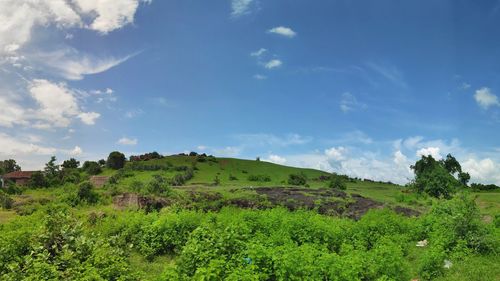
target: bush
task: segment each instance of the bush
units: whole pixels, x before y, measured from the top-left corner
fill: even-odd
[[[288,184],[291,185],[305,185],[307,181],[307,176],[303,173],[299,173],[301,174],[290,174],[288,178]]]
[[[98,162],[92,161],[85,161],[82,167],[82,168],[87,174],[92,175],[96,175],[101,173],[102,171],[101,166]]]
[[[347,187],[345,183],[345,181],[342,177],[335,174],[333,175],[332,175],[329,183],[329,187],[332,188],[341,190],[345,190]]]
[[[107,167],[117,170],[123,168],[125,164],[125,160],[126,160],[125,156],[123,153],[116,151],[114,151],[109,154],[109,155],[106,162]]]
[[[5,193],[1,190],[0,191],[0,207],[6,209],[11,209],[13,205],[14,201],[13,200],[9,195]]]
[[[148,183],[147,188],[147,192],[150,194],[161,195],[159,194],[168,195],[171,193],[172,189],[168,186],[168,182],[165,179],[165,178],[159,175],[154,175],[152,180]]]
[[[264,182],[269,182],[271,181],[271,177],[267,175],[249,175],[248,178],[249,181]]]
[[[28,185],[33,188],[46,188],[50,185],[49,184],[48,180],[42,172],[38,171],[37,171],[33,173],[29,181]]]
[[[94,186],[89,182],[83,182],[78,186],[77,197],[80,203],[83,202],[90,204],[94,204],[98,202],[98,198],[99,198],[98,194],[93,190]]]

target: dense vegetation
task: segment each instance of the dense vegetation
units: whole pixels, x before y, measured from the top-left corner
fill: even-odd
[[[9,185],[0,191],[0,280],[340,280],[497,280],[500,275],[500,217],[497,194],[489,193],[493,201],[480,201],[481,210],[475,202],[485,192],[491,192],[490,186],[472,184],[470,189],[458,163],[451,155],[441,162],[425,156],[414,164],[415,181],[405,187],[350,178],[344,175],[281,166],[261,161],[226,159],[194,153],[188,155],[164,156],[151,153],[137,156],[131,161],[126,161],[121,153],[112,152],[107,161],[85,162],[80,169],[77,159],[68,159],[59,167],[55,158],[50,159],[43,172],[33,174],[29,186]],[[353,220],[346,210],[355,206],[355,200],[369,212]],[[88,179],[95,174],[108,176],[109,180],[103,187],[97,188]],[[15,216],[10,219],[1,219],[8,214]],[[326,194],[331,197],[322,198],[317,194]],[[136,205],[124,204],[134,200]],[[399,209],[406,208],[404,212],[395,212]]]

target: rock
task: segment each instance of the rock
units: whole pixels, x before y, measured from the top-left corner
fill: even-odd
[[[423,239],[425,240],[419,241],[417,242],[416,246],[419,247],[424,247],[428,245],[428,243],[427,239]]]

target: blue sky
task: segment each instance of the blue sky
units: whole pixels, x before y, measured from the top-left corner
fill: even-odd
[[[252,159],[259,156],[264,160],[292,166],[310,167],[362,177],[406,183],[412,176],[408,168],[422,154],[431,154],[439,158],[451,153],[457,157],[476,182],[500,183],[500,64],[500,1],[283,1],[278,0],[162,1],[127,0],[111,1],[41,1],[35,4],[21,1],[7,0],[0,3],[0,21],[8,24],[0,33],[0,122],[0,158],[16,158],[26,170],[40,168],[52,154],[61,160],[73,157],[83,160],[103,158],[113,149],[132,154],[153,151],[168,154],[194,150],[216,155]]]

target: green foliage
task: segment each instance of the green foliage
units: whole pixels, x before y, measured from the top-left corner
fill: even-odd
[[[86,235],[81,225],[65,211],[56,208],[48,212],[43,219],[42,225],[36,230],[19,229],[0,234],[0,274],[3,280],[136,280],[137,278],[129,269],[124,252],[110,244],[108,240],[94,235]]]
[[[97,203],[99,198],[98,194],[94,191],[94,186],[89,182],[82,182],[78,187],[77,197],[79,201],[80,202],[84,202],[88,204],[93,204]]]
[[[288,184],[290,185],[294,185],[298,186],[305,185],[307,182],[307,176],[303,173],[299,173],[297,174],[290,174],[288,178]]]
[[[0,161],[0,175],[5,174],[16,171],[20,171],[21,169],[21,168],[16,162],[14,159],[10,159],[6,160]]]
[[[146,185],[147,194],[153,194],[158,195],[162,194],[167,195],[171,194],[172,190],[169,186],[167,180],[163,177],[159,175],[154,175],[152,180]]]
[[[60,184],[60,169],[59,165],[56,164],[56,157],[52,156],[50,160],[45,164],[44,173],[45,177],[46,177],[49,184],[51,186]]]
[[[332,174],[330,178],[329,187],[332,188],[341,190],[345,190],[347,187],[345,183],[345,179],[343,177],[336,174]]]
[[[0,190],[0,207],[4,209],[11,209],[13,205],[14,202],[12,198],[6,193],[2,190]]]
[[[450,155],[448,155],[446,160],[442,161],[437,161],[430,155],[428,156],[424,156],[411,167],[414,171],[415,175],[415,179],[413,185],[414,189],[419,192],[424,192],[434,197],[452,198],[451,196],[455,191],[463,185],[450,173],[457,171],[462,172],[457,160]]]
[[[267,175],[249,175],[248,177],[248,181],[265,182],[269,182],[271,181],[271,177]]]
[[[101,164],[97,163],[99,162],[91,161],[85,161],[83,164],[82,168],[87,174],[92,175],[96,175],[101,173],[102,171]]]
[[[78,184],[82,179],[81,175],[78,169],[74,168],[64,168],[60,173],[61,181],[63,184],[66,183],[73,183]]]
[[[40,172],[41,171],[37,171],[33,173],[29,181],[28,185],[33,188],[46,188],[49,186],[49,182],[47,178],[45,177],[44,173]]]
[[[61,165],[63,169],[75,169],[79,167],[80,163],[80,162],[73,158],[68,159],[70,160],[65,160]]]
[[[107,167],[117,170],[123,168],[125,164],[126,159],[124,154],[120,152],[116,151],[114,151],[109,154],[109,155],[106,162]]]

